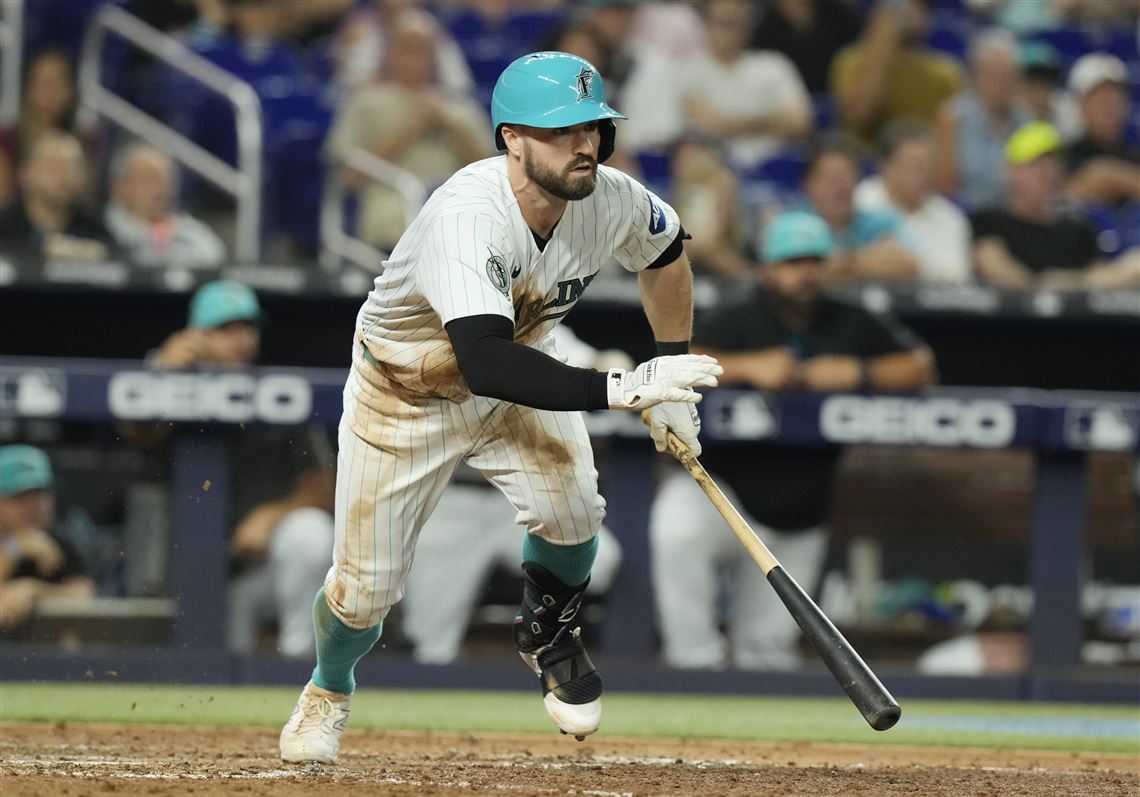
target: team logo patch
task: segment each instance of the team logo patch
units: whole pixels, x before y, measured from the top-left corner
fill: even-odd
[[[650,211],[649,220],[649,230],[650,234],[655,235],[662,233],[666,227],[666,218],[661,206],[654,201],[654,197],[651,193],[647,192],[647,198],[649,202]]]
[[[505,295],[509,295],[511,281],[511,277],[503,258],[501,256],[492,254],[486,261],[486,268],[489,279],[496,290]]]
[[[584,66],[577,75],[577,96],[576,101],[580,102],[584,99],[592,99],[592,83],[596,73],[593,69]]]

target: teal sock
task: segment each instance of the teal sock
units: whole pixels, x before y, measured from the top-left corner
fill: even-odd
[[[313,610],[316,641],[317,665],[313,672],[312,681],[317,686],[337,693],[350,694],[356,690],[353,672],[357,662],[371,649],[380,638],[383,623],[364,629],[351,629],[333,614],[328,605],[322,588],[317,594]]]
[[[583,583],[589,575],[596,556],[598,541],[596,536],[587,542],[575,545],[555,545],[536,535],[529,533],[525,535],[523,546],[523,561],[534,563],[543,567],[566,586],[577,586]]]

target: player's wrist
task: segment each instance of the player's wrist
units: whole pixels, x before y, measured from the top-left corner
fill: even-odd
[[[687,339],[683,341],[656,341],[657,356],[671,356],[688,354],[690,349],[690,343]]]
[[[605,377],[607,405],[609,409],[626,409],[625,390],[626,376],[628,372],[624,369],[616,368],[611,368],[606,373]]]

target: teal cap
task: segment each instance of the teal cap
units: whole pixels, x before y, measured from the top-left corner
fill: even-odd
[[[601,121],[602,140],[597,160],[602,163],[613,153],[616,131],[612,120],[628,118],[606,105],[604,81],[596,68],[584,58],[563,52],[545,51],[528,54],[512,62],[499,76],[492,94],[491,111],[496,145],[500,151],[506,149],[500,130],[502,125],[512,123],[547,129],[567,127],[591,121]]]
[[[212,329],[233,321],[248,321],[257,324],[261,318],[261,309],[255,292],[244,284],[230,280],[220,280],[207,283],[201,286],[191,298],[189,320],[190,326],[202,329]]]
[[[780,262],[803,257],[827,257],[832,251],[834,244],[832,235],[825,221],[815,214],[803,211],[793,211],[781,214],[770,222],[766,232],[762,255],[765,262],[769,263]]]
[[[0,497],[6,497],[31,490],[51,488],[53,482],[53,475],[50,462],[46,454],[41,450],[32,446],[15,444],[0,447]]]

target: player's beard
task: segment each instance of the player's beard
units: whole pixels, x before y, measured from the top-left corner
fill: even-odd
[[[574,201],[583,199],[592,194],[596,186],[596,161],[590,158],[579,158],[573,162],[560,174],[546,166],[538,163],[534,157],[528,142],[524,142],[524,167],[527,177],[544,190],[561,200]],[[590,174],[580,177],[571,176],[571,170],[582,165],[589,165],[593,168]]]

